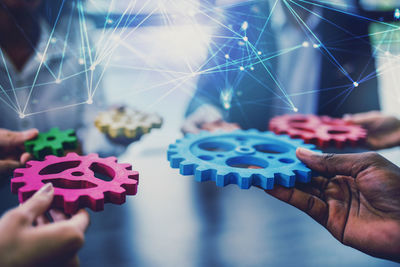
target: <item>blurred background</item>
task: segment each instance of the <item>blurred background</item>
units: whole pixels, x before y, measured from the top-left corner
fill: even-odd
[[[82,266],[396,266],[392,263],[371,257],[339,243],[327,231],[306,215],[256,189],[242,190],[233,185],[223,188],[217,188],[214,183],[196,183],[193,178],[179,175],[178,170],[170,168],[166,156],[167,146],[183,136],[180,131],[187,107],[195,92],[199,76],[214,70],[203,68],[212,56],[219,52],[212,44],[221,26],[218,22],[219,16],[234,16],[227,9],[240,5],[255,6],[258,1],[222,1],[212,2],[196,0],[120,0],[116,1],[88,0],[78,13],[88,21],[85,31],[93,41],[93,50],[100,51],[88,67],[99,65],[98,81],[104,89],[102,93],[103,104],[97,105],[98,109],[124,104],[162,115],[164,122],[162,129],[155,130],[127,148],[105,142],[99,152],[105,155],[118,154],[120,162],[132,163],[135,170],[140,171],[140,183],[138,196],[127,197],[127,203],[121,206],[106,205],[104,212],[91,213],[92,222],[87,234],[86,243],[80,254]],[[396,8],[400,4],[396,1],[367,0],[353,1],[315,1],[319,6],[329,2],[330,11],[348,14],[369,26],[372,55],[367,61],[372,60],[377,72],[366,72],[353,81],[347,81],[352,90],[356,90],[353,82],[361,82],[378,79],[381,109],[386,113],[398,115],[400,100],[400,33]],[[291,52],[281,52],[294,47],[298,50],[317,50],[321,48],[310,33],[299,29],[303,34],[296,44],[289,44],[276,51],[285,55]],[[269,1],[272,5],[279,4],[274,15],[264,14],[263,20],[271,19],[278,25],[286,21],[283,1]],[[400,152],[397,148],[379,152],[395,163],[400,165]],[[334,52],[340,50],[340,43],[346,40],[346,36],[332,36],[328,49]],[[290,93],[295,105],[301,92],[308,95],[316,94],[316,88],[303,88],[304,91]],[[87,149],[97,151],[101,139],[88,140]],[[97,87],[91,85],[88,96],[96,101]],[[16,198],[3,189],[4,195],[16,202]],[[288,1],[304,5],[309,1]],[[293,113],[293,106],[288,105],[285,109]],[[349,34],[349,29],[342,28],[342,32]],[[312,12],[319,14],[320,6]],[[298,105],[299,112],[307,112]],[[242,62],[235,67],[238,72]],[[75,59],[83,59],[81,53]],[[88,54],[93,52],[85,46]],[[235,21],[243,26],[244,21]],[[342,63],[342,58],[336,58]]]

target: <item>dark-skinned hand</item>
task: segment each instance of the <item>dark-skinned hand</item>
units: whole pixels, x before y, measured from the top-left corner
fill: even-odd
[[[310,184],[297,184],[295,188],[285,188],[278,185],[272,190],[266,190],[265,192],[302,210],[326,228],[337,240],[346,245],[373,256],[400,262],[400,168],[376,153],[345,154],[341,155],[315,153],[300,147],[297,151],[297,157],[313,170],[321,174],[323,176],[313,178]]]

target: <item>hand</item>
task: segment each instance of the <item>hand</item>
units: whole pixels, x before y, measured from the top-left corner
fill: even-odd
[[[368,130],[367,142],[370,147],[374,149],[381,149],[393,147],[400,145],[400,120],[392,116],[383,115],[383,114],[377,111],[373,111],[371,112],[363,113],[352,115],[347,115],[343,118],[349,122],[360,125]]]
[[[186,134],[187,133],[197,133],[203,130],[208,131],[222,130],[227,131],[231,131],[237,129],[239,129],[239,125],[233,123],[229,123],[224,121],[222,115],[218,109],[211,105],[206,104],[200,107],[187,118],[182,127],[182,132]]]
[[[266,190],[267,193],[304,211],[323,226],[337,239],[344,244],[364,252],[370,255],[400,262],[400,168],[390,162],[378,154],[374,153],[348,154],[339,155],[329,154],[319,154],[303,149],[297,149],[297,156],[310,168],[324,175],[324,177],[315,177],[310,184],[299,184],[294,188],[285,188],[278,185],[272,190]]]
[[[16,168],[20,167],[26,163],[30,159],[30,155],[28,153],[24,153],[24,141],[30,140],[34,138],[38,135],[38,130],[34,129],[22,132],[15,132],[3,129],[0,129],[0,177],[5,176],[9,172]]]
[[[69,219],[65,215],[58,211],[52,210],[50,212],[54,222],[50,223],[43,214],[49,209],[53,199],[54,190],[51,184],[47,184],[27,201],[18,207],[6,213],[0,221],[0,266],[8,267],[15,266],[79,266],[79,261],[77,257],[77,253],[84,243],[84,233],[89,223],[89,215],[83,209]],[[37,226],[32,226],[35,221]]]
[[[218,121],[211,122],[202,124],[201,127],[202,130],[210,131],[211,132],[220,130],[225,131],[233,131],[239,129],[240,129],[239,125],[235,123],[229,123],[222,120],[218,120]]]

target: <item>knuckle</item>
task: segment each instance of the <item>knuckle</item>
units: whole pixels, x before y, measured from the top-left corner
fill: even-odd
[[[335,154],[331,153],[326,153],[328,154],[324,154],[323,157],[324,160],[329,162],[330,161],[334,160],[335,158]]]
[[[370,162],[374,162],[380,159],[381,158],[380,154],[379,154],[376,152],[366,152],[364,157],[366,158],[364,159]]]
[[[67,225],[68,226],[64,226],[62,230],[61,228],[60,231],[64,233],[67,239],[68,247],[69,247],[74,250],[79,250],[83,245],[85,241],[84,235],[82,231],[81,231],[75,227]]]
[[[18,223],[23,224],[28,222],[29,221],[29,217],[28,216],[25,212],[20,209],[16,208],[7,213],[8,218],[9,218]]]

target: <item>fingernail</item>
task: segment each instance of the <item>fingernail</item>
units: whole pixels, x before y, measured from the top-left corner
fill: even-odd
[[[50,183],[48,183],[44,185],[38,192],[38,194],[48,194],[53,191],[53,185]]]
[[[316,155],[319,153],[303,148],[298,148],[297,151],[297,153],[303,156],[311,156]]]

